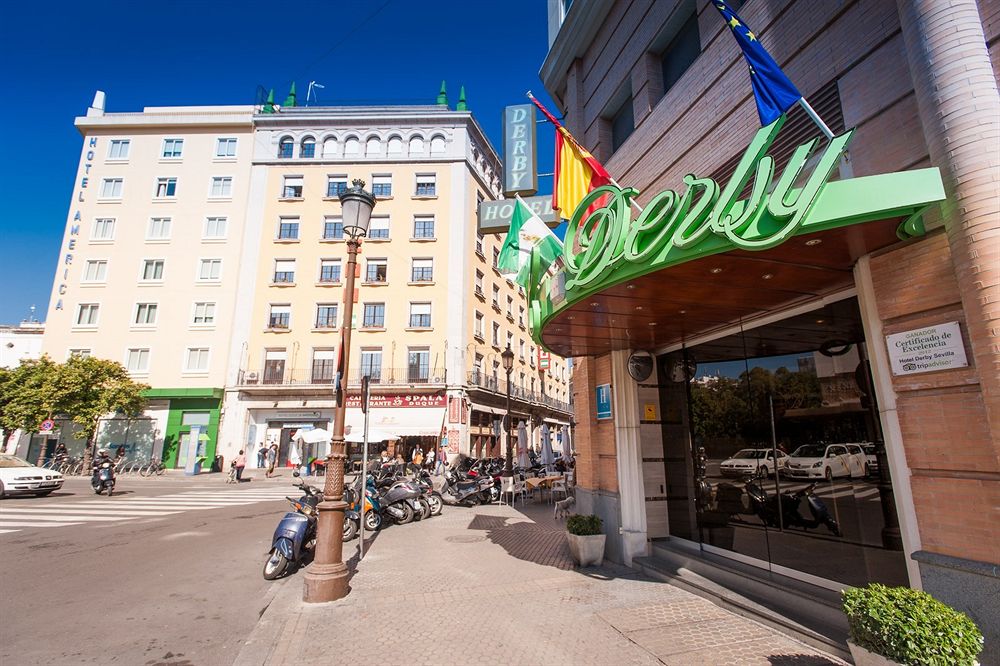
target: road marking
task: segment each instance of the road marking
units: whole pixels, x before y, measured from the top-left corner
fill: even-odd
[[[67,522],[63,523],[43,522],[35,522],[31,523],[27,522],[11,522],[0,520],[0,527],[15,527],[19,528],[30,527],[61,527],[82,524],[80,523]],[[19,530],[9,530],[11,533]]]
[[[181,512],[179,511],[130,510],[110,509],[76,505],[70,507],[58,507],[72,513],[98,514],[132,516],[140,517],[145,516],[153,516],[168,515]],[[34,507],[26,508],[5,509],[0,512],[0,516],[5,516],[14,513],[34,514],[37,513],[49,514],[53,513],[53,508]]]
[[[79,521],[92,522],[103,521],[130,520],[134,517],[97,516],[89,515],[66,514],[50,516],[40,515],[35,514],[31,515],[11,515],[5,511],[0,513],[0,519],[7,521],[31,520],[40,521],[51,521],[55,522],[66,521]]]

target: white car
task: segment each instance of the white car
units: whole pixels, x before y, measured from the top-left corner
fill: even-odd
[[[866,456],[858,444],[807,444],[797,448],[789,458],[787,467],[783,471],[783,475],[793,478],[816,479],[825,479],[830,482],[835,478],[846,477],[851,478],[867,476],[869,471]]]
[[[772,449],[756,448],[747,448],[739,451],[731,457],[723,461],[720,465],[720,472],[722,476],[744,476],[748,474],[755,474],[758,470],[765,476],[772,474],[776,469],[780,470],[786,467],[788,460],[788,455],[779,450],[775,459]]]
[[[54,471],[34,466],[16,456],[5,454],[0,454],[0,498],[17,495],[28,495],[45,496],[62,487],[64,479],[62,474]]]

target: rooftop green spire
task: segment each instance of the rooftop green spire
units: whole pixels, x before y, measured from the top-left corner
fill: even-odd
[[[285,100],[282,105],[284,107],[296,107],[296,85],[294,81],[291,84],[290,90],[288,96]]]
[[[275,112],[274,103],[274,89],[270,89],[265,103],[261,112],[267,114],[272,114]]]
[[[442,79],[441,87],[436,101],[437,105],[446,106],[448,105],[447,95],[446,88],[446,82]]]
[[[466,111],[467,109],[466,97],[465,93],[464,86],[461,86],[460,91],[460,96],[456,106],[456,111]]]

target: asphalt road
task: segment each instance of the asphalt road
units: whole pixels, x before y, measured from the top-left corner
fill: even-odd
[[[0,500],[0,664],[68,664],[91,663],[140,665],[207,666],[230,665],[276,590],[274,585],[301,584],[301,574],[275,583],[262,580],[261,569],[274,527],[289,504],[273,497],[283,492],[294,496],[290,478],[228,485],[217,475],[195,478],[122,478],[114,498],[96,497],[83,479],[70,479],[62,491],[48,497]],[[207,502],[226,506],[205,509]],[[82,523],[54,527],[78,520]]]

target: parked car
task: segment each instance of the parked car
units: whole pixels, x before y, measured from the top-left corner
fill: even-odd
[[[7,454],[0,454],[0,498],[17,495],[28,495],[45,496],[62,487],[64,480],[63,474],[32,465],[20,458]]]
[[[869,474],[877,474],[879,470],[878,460],[875,451],[875,444],[866,442],[860,444],[860,446],[864,452],[868,466],[868,470]]]
[[[807,444],[799,447],[792,453],[782,474],[791,478],[824,479],[831,481],[835,478],[846,477],[851,478],[867,476],[868,466],[864,452],[858,444]]]
[[[720,472],[722,476],[742,476],[755,473],[759,470],[762,475],[769,476],[776,470],[780,470],[787,466],[789,456],[782,451],[778,450],[776,460],[772,449],[758,448],[747,448],[740,450],[720,464]]]

